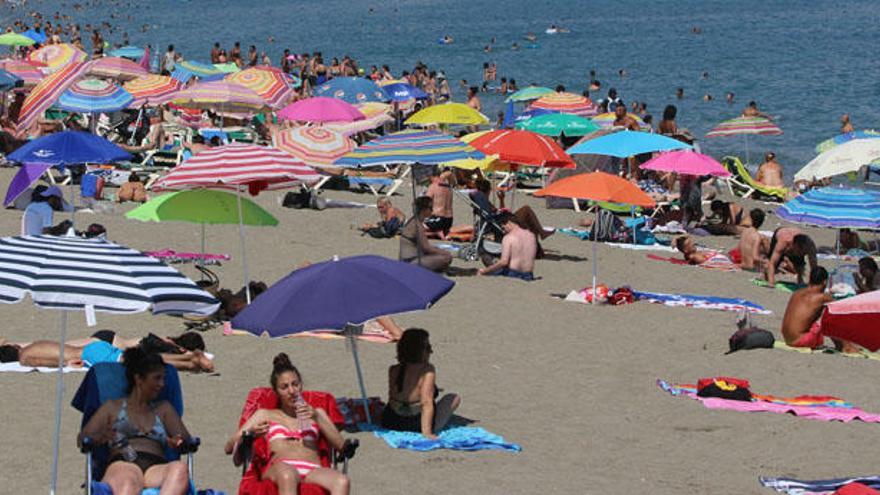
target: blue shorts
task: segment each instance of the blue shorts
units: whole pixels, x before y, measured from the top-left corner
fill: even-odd
[[[82,349],[81,358],[87,368],[103,362],[120,362],[122,357],[123,351],[104,341],[99,340],[88,344]]]
[[[514,278],[518,278],[525,281],[535,281],[534,276],[532,272],[523,272],[506,268],[505,268],[497,272],[493,273],[493,275],[500,276],[504,276]]]

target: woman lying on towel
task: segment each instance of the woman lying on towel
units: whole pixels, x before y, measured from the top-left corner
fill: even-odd
[[[164,447],[179,448],[191,437],[176,411],[167,401],[155,402],[164,385],[165,364],[159,354],[146,352],[140,347],[131,347],[124,352],[122,361],[125,367],[129,393],[126,398],[106,401],[95,413],[83,428],[78,438],[79,445],[85,436],[99,444],[110,443],[111,447],[107,469],[101,481],[108,484],[114,494],[140,493],[143,488],[159,488],[162,494],[182,495],[189,490],[189,476],[186,464],[180,461],[166,462]]]
[[[153,334],[141,339],[124,339],[111,330],[100,330],[87,339],[64,342],[64,365],[72,367],[90,367],[101,362],[120,362],[125,350],[138,346],[147,352],[159,354],[165,362],[180,370],[213,372],[213,360],[205,354],[205,343],[201,336],[194,332],[186,332],[176,337],[159,337]],[[17,343],[7,343],[4,339],[0,339],[0,362],[20,361],[20,365],[34,367],[57,367],[59,363],[59,343],[54,341],[40,341]]]
[[[227,442],[225,449],[227,455],[234,455],[233,460],[236,466],[240,465],[244,460],[236,447],[245,432],[257,436],[266,435],[271,453],[271,460],[260,475],[276,484],[280,495],[294,495],[298,493],[298,484],[302,481],[319,485],[334,495],[348,495],[351,481],[346,474],[321,466],[317,448],[319,436],[323,435],[331,446],[340,452],[344,446],[344,440],[324,409],[312,407],[303,400],[300,394],[303,388],[301,375],[286,353],[280,353],[274,358],[270,383],[278,398],[279,409],[258,409]]]
[[[391,430],[420,432],[427,438],[436,439],[436,433],[446,425],[461,402],[460,397],[456,394],[446,394],[439,401],[435,401],[439,393],[436,383],[436,369],[429,361],[432,350],[428,332],[422,329],[412,328],[406,330],[397,344],[397,364],[389,367],[389,395],[388,402],[382,414],[381,423],[383,427]]]
[[[738,268],[728,256],[717,251],[712,250],[698,251],[691,237],[686,235],[675,238],[672,245],[683,254],[685,260],[692,265],[697,265],[714,268],[726,268],[733,269]]]

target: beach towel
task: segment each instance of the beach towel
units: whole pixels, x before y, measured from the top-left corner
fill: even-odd
[[[362,334],[355,336],[358,340],[377,343],[393,343],[394,341],[391,335],[373,320],[369,320],[364,326],[364,330]],[[347,338],[340,330],[319,330],[307,332],[302,332],[285,336],[287,338],[309,337],[330,340],[335,340]],[[253,336],[253,334],[247,331],[232,329],[231,322],[227,321],[223,323],[223,336]]]
[[[880,476],[867,476],[865,477],[842,478],[821,480],[799,480],[791,478],[782,478],[760,477],[759,480],[762,486],[776,490],[778,492],[790,495],[824,495],[831,494],[838,490],[855,483],[876,489],[880,489]]]
[[[795,347],[789,346],[783,341],[777,341],[774,344],[774,348],[787,351],[791,351],[806,354],[832,354],[841,356],[874,360],[880,361],[880,353],[876,353],[870,352],[862,348],[859,353],[845,353],[830,347],[820,347],[816,349],[813,349],[805,347]]]
[[[750,412],[771,412],[781,414],[791,414],[807,419],[826,421],[834,421],[849,422],[858,420],[869,423],[880,423],[880,414],[869,413],[855,407],[851,404],[833,397],[817,396],[801,396],[793,398],[783,398],[753,394],[753,400],[749,402],[712,398],[702,398],[697,396],[695,387],[691,385],[671,385],[659,379],[658,386],[675,396],[688,397],[700,401],[706,408],[732,410]]]
[[[673,294],[633,291],[636,300],[641,300],[673,307],[686,307],[691,308],[738,312],[745,311],[755,314],[771,314],[771,311],[757,304],[744,299],[684,294]]]
[[[369,204],[352,201],[348,201],[332,199],[326,199],[325,208],[352,208],[356,209],[365,208],[374,208],[377,206],[374,204]]]
[[[36,367],[24,366],[17,362],[0,363],[0,372],[11,372],[26,373],[30,372],[51,373],[57,373],[57,367]],[[64,373],[77,372],[86,372],[88,368],[82,367],[65,367],[63,370]]]
[[[784,292],[791,293],[801,288],[805,287],[805,285],[799,285],[795,283],[791,282],[780,281],[776,281],[774,289]],[[766,280],[754,278],[750,280],[753,284],[759,287],[770,288],[769,284]]]
[[[438,434],[438,438],[434,440],[426,438],[419,433],[386,430],[373,425],[360,425],[362,431],[372,431],[375,436],[383,440],[391,447],[416,451],[427,451],[443,449],[468,451],[487,450],[503,450],[513,452],[518,452],[522,450],[520,445],[506,442],[504,438],[479,427],[454,427],[443,430]]]
[[[733,263],[728,257],[720,253],[715,253],[704,263],[697,265],[692,265],[684,259],[672,257],[665,257],[652,254],[645,255],[650,259],[657,261],[663,261],[678,265],[696,266],[701,268],[732,272],[741,270],[738,266]]]
[[[223,261],[229,261],[231,256],[223,254],[183,252],[177,252],[170,249],[155,251],[148,251],[143,254],[145,254],[171,264],[176,263],[186,263],[195,262],[200,260],[209,265],[217,264],[218,265]]]

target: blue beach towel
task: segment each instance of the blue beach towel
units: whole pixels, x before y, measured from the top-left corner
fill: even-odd
[[[362,431],[373,431],[374,435],[383,439],[390,447],[418,451],[428,451],[442,449],[469,451],[484,450],[504,450],[514,452],[518,452],[522,450],[520,445],[506,442],[503,437],[489,432],[480,427],[454,427],[441,431],[436,440],[429,439],[418,433],[387,430],[370,425],[358,425]]]
[[[745,299],[683,294],[670,294],[636,291],[632,291],[636,300],[645,300],[654,303],[663,304],[669,306],[674,306],[727,311],[745,311],[756,314],[769,314],[772,312],[759,305]]]

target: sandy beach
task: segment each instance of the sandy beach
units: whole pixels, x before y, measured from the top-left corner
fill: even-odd
[[[753,391],[784,396],[807,394],[839,396],[870,412],[880,411],[880,402],[871,379],[880,365],[870,360],[762,349],[725,355],[736,313],[669,307],[644,302],[618,307],[581,305],[551,297],[590,284],[590,243],[556,233],[543,244],[550,255],[537,263],[535,283],[496,277],[457,276],[451,293],[430,310],[394,317],[403,326],[423,327],[431,332],[440,388],[462,394],[461,416],[522,446],[522,453],[437,451],[422,453],[392,449],[369,433],[354,434],[362,443],[350,469],[353,493],[628,493],[645,491],[658,495],[688,493],[738,494],[763,492],[757,476],[790,476],[808,479],[875,474],[873,424],[812,421],[785,415],[707,410],[696,401],[673,397],[657,388],[656,379],[689,384],[702,377],[725,375],[750,379]],[[348,397],[357,394],[354,366],[345,342],[303,338],[278,339],[223,335],[218,327],[203,334],[209,351],[216,354],[217,374],[181,374],[186,403],[184,419],[191,432],[203,440],[195,466],[198,484],[236,494],[240,472],[223,452],[223,444],[236,426],[244,397],[251,387],[267,385],[274,354],[287,351],[304,376],[306,387]],[[246,231],[252,278],[271,284],[304,262],[365,253],[397,258],[398,242],[361,237],[354,226],[375,219],[376,209],[291,210],[280,207],[280,193],[264,193],[254,199],[281,220],[278,228],[251,228]],[[0,377],[3,493],[45,493],[49,481],[55,375],[2,373]],[[788,294],[752,285],[750,272],[727,273],[648,260],[645,252],[612,248],[599,246],[600,281],[612,287],[630,285],[637,290],[742,297],[767,307],[774,314],[754,317],[754,322],[777,335]],[[76,224],[103,223],[113,241],[142,250],[198,250],[199,228],[184,223],[144,224],[121,216],[130,206],[118,206],[108,214],[76,213]],[[84,374],[66,374],[59,494],[81,493],[84,460],[73,445],[81,417],[68,405]],[[98,328],[112,328],[127,337],[178,334],[183,328],[180,318],[145,315],[117,316],[98,314],[98,326],[90,329],[78,314],[70,319],[69,338],[84,338]],[[2,336],[11,340],[58,339],[59,313],[35,308],[28,299],[18,305],[2,305]],[[208,228],[208,251],[233,255],[232,261],[217,269],[224,287],[238,289],[242,276],[235,225]],[[387,367],[394,362],[394,344],[361,343],[359,347],[369,393],[387,396]],[[543,202],[520,194],[516,201],[533,205],[546,226],[573,226],[585,215],[568,210],[545,210]],[[11,236],[19,231],[20,211],[0,211],[0,232]],[[372,195],[329,191],[327,198],[373,203]],[[833,230],[806,229],[821,247],[833,245]],[[735,238],[712,237],[700,240],[712,247],[735,247]],[[456,199],[456,224],[470,222],[470,211]],[[403,187],[394,201],[406,211],[410,194]],[[455,260],[454,267],[475,270],[478,264]],[[0,183],[8,183],[14,169],[1,169]],[[771,230],[781,223],[771,215],[763,228]],[[192,266],[182,266],[183,273],[195,278]]]

